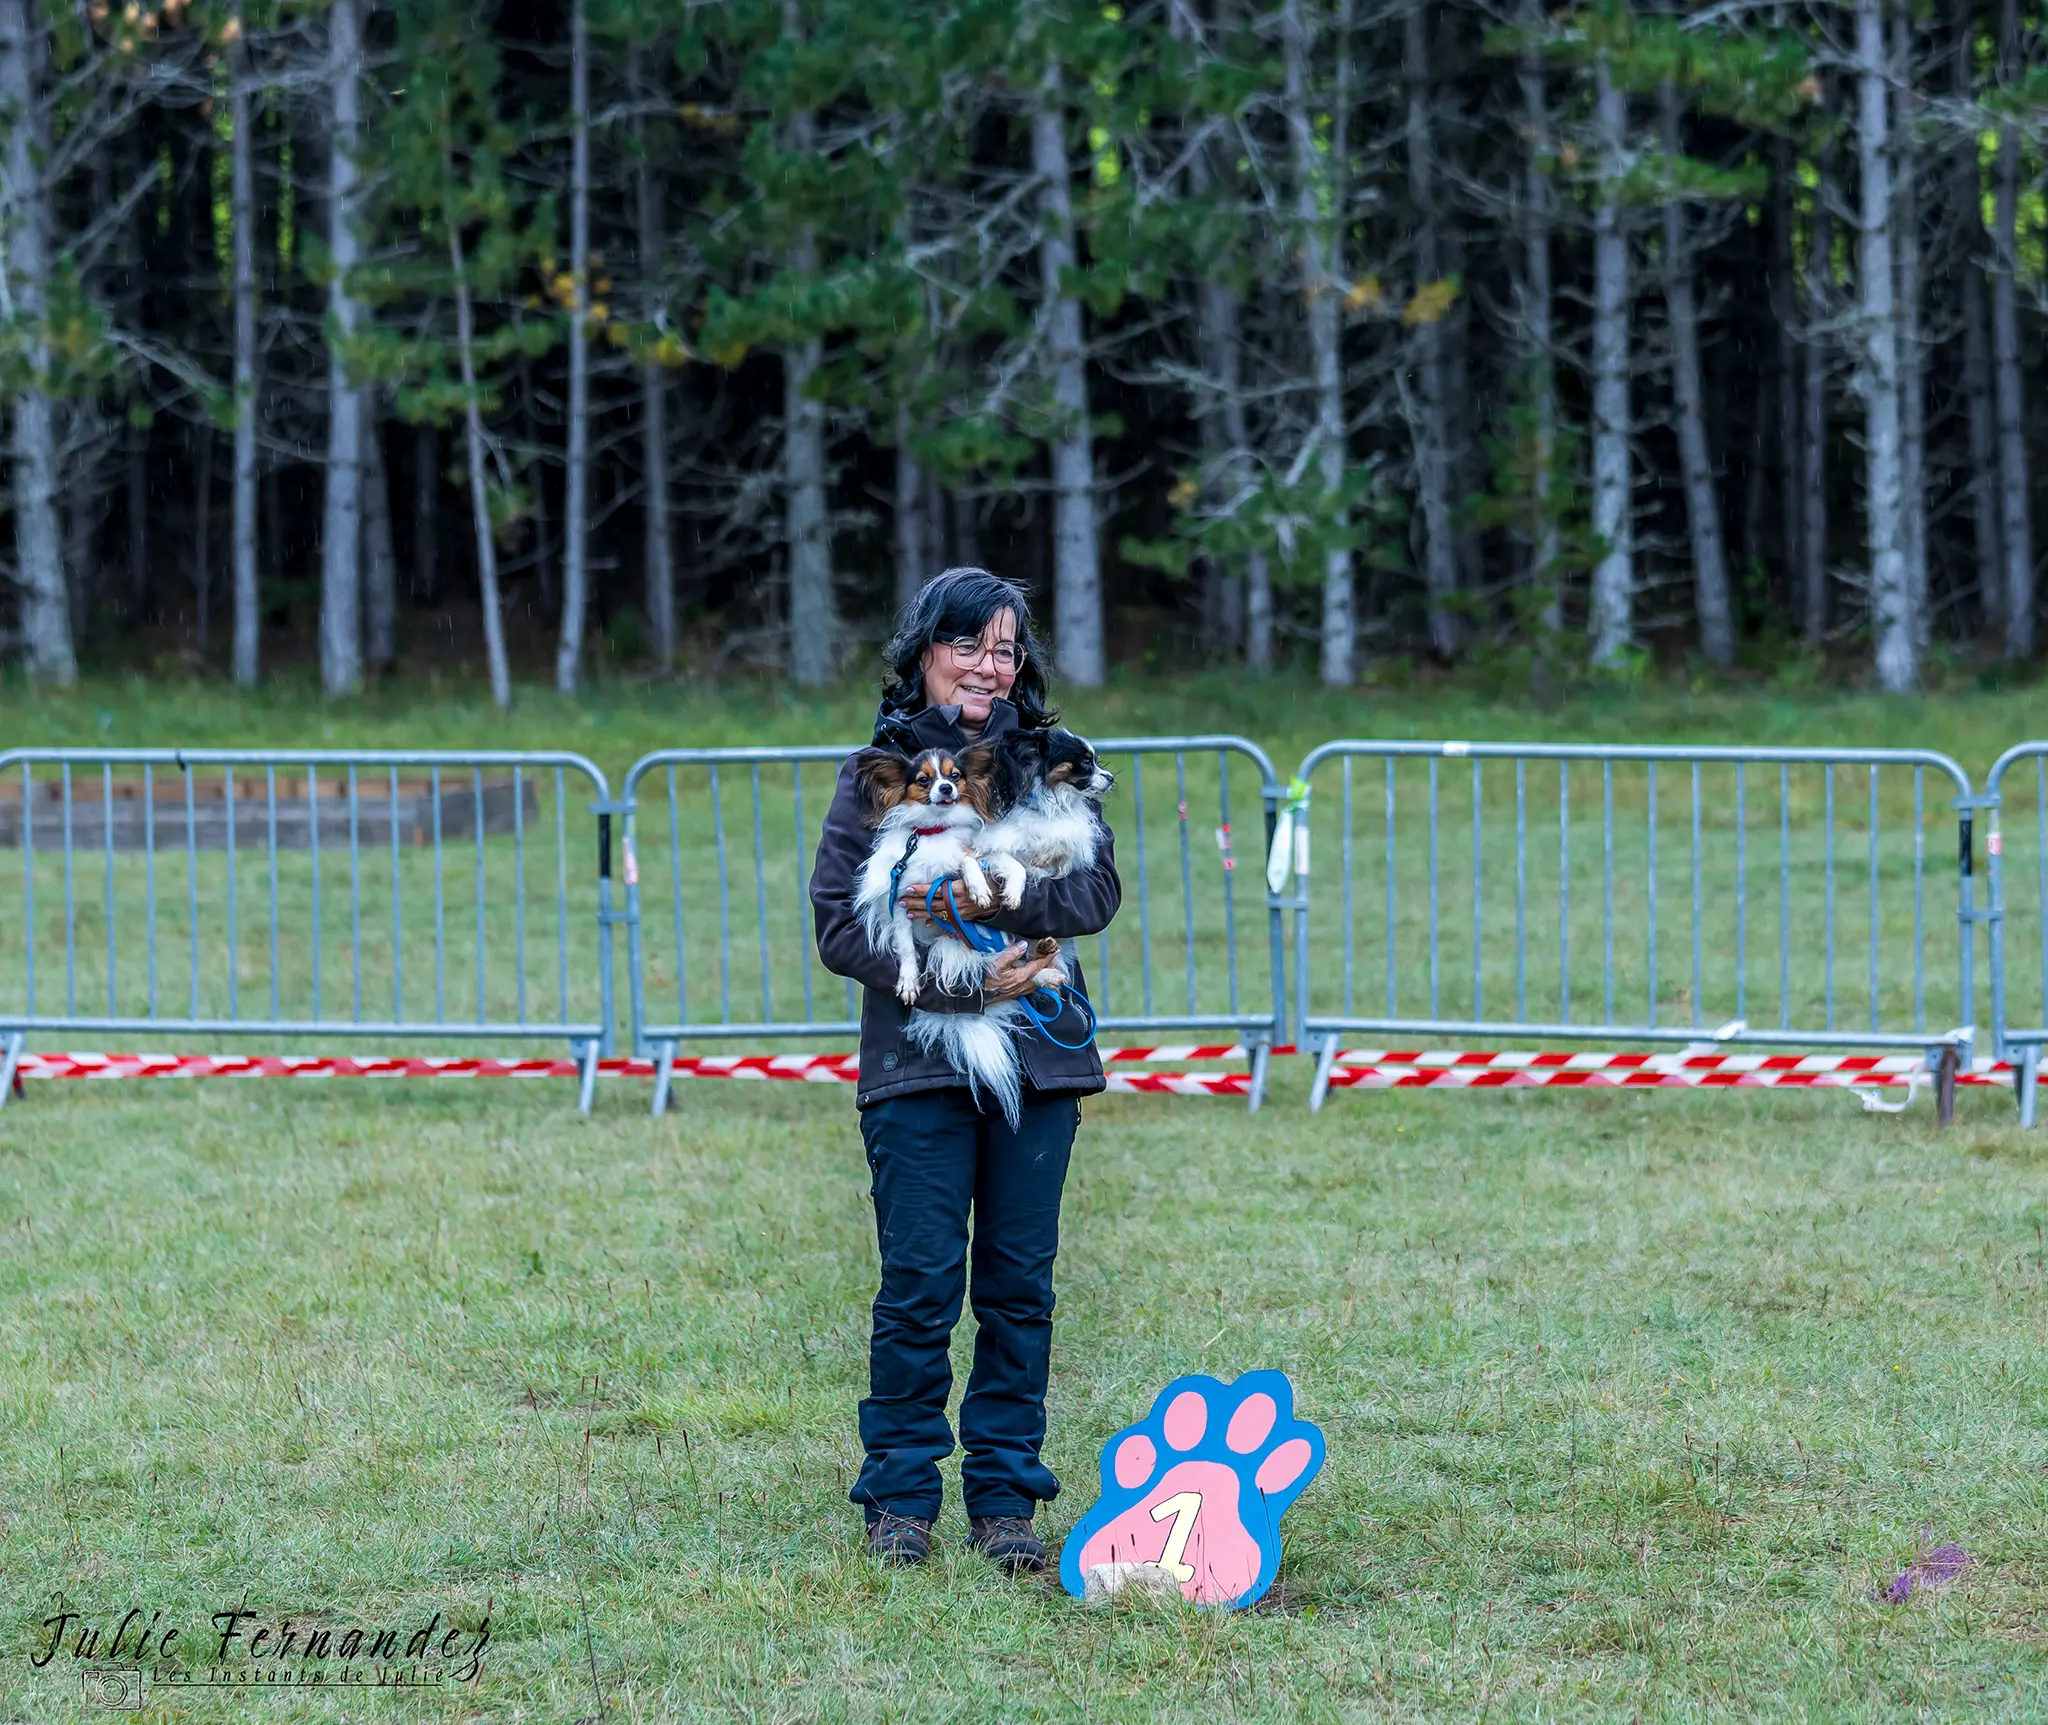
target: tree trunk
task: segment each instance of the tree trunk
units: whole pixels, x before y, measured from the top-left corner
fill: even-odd
[[[1677,195],[1667,195],[1663,203],[1664,293],[1671,328],[1673,393],[1677,411],[1677,437],[1686,499],[1694,573],[1695,608],[1702,652],[1715,667],[1728,668],[1734,660],[1734,629],[1718,496],[1706,434],[1692,260],[1682,201]],[[1665,154],[1675,163],[1680,147],[1678,96],[1673,81],[1666,79],[1660,87],[1661,124]]]
[[[52,221],[51,191],[43,171],[49,152],[48,117],[43,97],[47,39],[32,0],[0,0],[0,109],[12,115],[5,142],[5,252],[0,261],[0,320],[16,323],[21,378],[14,390],[13,490],[17,583],[29,669],[35,678],[65,687],[76,681],[76,667],[56,508],[57,454],[52,400],[44,384],[51,366],[47,327]]]
[[[397,581],[388,480],[375,386],[362,387],[363,455],[362,459],[365,655],[370,669],[387,671],[396,661]]]
[[[645,491],[644,598],[655,666],[662,673],[673,671],[676,651],[676,622],[666,433],[667,369],[658,359],[649,359],[640,368],[642,455]],[[661,304],[663,236],[661,198],[642,118],[636,121],[638,152],[635,181],[639,265],[649,305]],[[642,91],[639,55],[633,54],[628,83],[637,95]]]
[[[1862,328],[1859,386],[1865,402],[1866,518],[1872,629],[1879,682],[1887,692],[1907,692],[1917,683],[1918,651],[1902,528],[1902,466],[1896,266],[1891,241],[1894,216],[1884,0],[1857,0],[1858,140],[1861,199],[1858,244]]]
[[[2034,647],[2034,591],[2020,342],[2016,293],[2017,215],[2022,141],[2018,125],[2009,116],[2001,121],[1995,170],[1995,222],[1991,284],[1991,333],[1998,462],[2000,541],[2004,557],[2005,656],[2009,659],[2031,658]],[[2022,73],[2018,0],[2001,0],[2000,69],[2002,84],[2015,85]]]
[[[193,471],[193,581],[196,645],[202,657],[210,646],[210,624],[212,592],[210,530],[215,427],[203,410],[193,429],[195,456]]]
[[[1283,11],[1284,73],[1283,109],[1290,134],[1296,217],[1302,262],[1301,289],[1307,308],[1312,390],[1316,411],[1314,437],[1322,492],[1319,507],[1325,517],[1325,531],[1342,538],[1349,527],[1343,502],[1347,448],[1342,389],[1338,277],[1342,268],[1334,243],[1341,229],[1322,208],[1322,195],[1331,189],[1315,137],[1313,106],[1307,90],[1311,45],[1303,0],[1285,0]],[[1351,554],[1341,542],[1325,549],[1320,674],[1325,686],[1348,687],[1355,679],[1355,632]],[[1339,160],[1340,150],[1332,147],[1330,160]]]
[[[1424,569],[1430,646],[1440,659],[1454,658],[1460,642],[1451,606],[1458,585],[1452,513],[1451,439],[1446,415],[1442,318],[1430,315],[1415,322],[1412,332],[1418,398],[1411,431],[1424,532]],[[1432,9],[1422,0],[1410,0],[1404,26],[1404,71],[1408,89],[1406,131],[1409,189],[1415,227],[1415,288],[1419,294],[1442,280],[1443,270],[1435,191],[1434,141],[1431,118],[1432,82],[1427,33]]]
[[[1592,349],[1593,467],[1592,525],[1601,553],[1592,576],[1592,621],[1595,663],[1614,663],[1632,645],[1634,589],[1629,447],[1631,431],[1628,254],[1619,184],[1626,167],[1626,95],[1614,82],[1606,55],[1600,52],[1594,62],[1601,183],[1595,210],[1595,283]]]
[[[1076,266],[1068,152],[1064,134],[1065,108],[1057,60],[1048,61],[1032,112],[1033,169],[1039,179],[1043,228],[1039,258],[1050,376],[1058,426],[1050,441],[1054,505],[1055,648],[1060,672],[1067,681],[1082,687],[1101,686],[1105,677],[1104,620],[1096,523],[1092,429],[1089,423],[1082,308],[1062,281]]]
[[[925,473],[910,449],[911,424],[908,406],[900,401],[895,408],[895,514],[896,603],[899,611],[910,604],[933,571],[925,564],[929,533],[925,512],[927,486]]]
[[[1897,313],[1901,432],[1901,543],[1906,566],[1907,601],[1917,655],[1925,653],[1931,643],[1926,496],[1925,348],[1921,323],[1922,271],[1919,202],[1919,151],[1916,130],[1918,102],[1914,92],[1913,28],[1909,0],[1891,0],[1892,72],[1898,94],[1893,120],[1894,164],[1892,243],[1897,272]]]
[[[1558,418],[1553,323],[1552,238],[1553,223],[1552,188],[1541,159],[1551,142],[1545,73],[1540,55],[1532,45],[1521,55],[1519,73],[1528,148],[1524,177],[1526,236],[1526,268],[1522,312],[1532,416],[1531,522],[1528,528],[1532,583],[1543,596],[1541,614],[1544,627],[1553,631],[1562,627],[1560,583],[1561,534],[1551,501]],[[1532,30],[1541,25],[1541,8],[1532,4],[1525,13],[1524,28]]]
[[[484,438],[475,365],[473,316],[457,211],[449,207],[446,214],[457,318],[457,349],[463,390],[467,467],[489,676],[494,704],[502,711],[511,706],[511,689],[505,643],[494,532],[490,514]],[[444,177],[452,199],[454,178],[451,165]]]
[[[1972,505],[1975,564],[1984,632],[2002,638],[2005,613],[1998,488],[1992,483],[1998,455],[1983,272],[1982,178],[1979,159],[1979,132],[1966,128],[1954,155],[1953,205],[1961,222],[1961,252],[1955,272],[1963,333],[1963,364],[1970,460],[1966,484]],[[1956,0],[1951,47],[1952,88],[1959,102],[1969,102],[1974,88],[1973,48],[1975,0]]]
[[[834,590],[822,405],[807,396],[809,381],[822,362],[822,341],[814,337],[791,343],[784,354],[786,534],[788,547],[790,675],[798,686],[815,687],[828,683],[833,675],[838,627]],[[800,231],[788,259],[791,273],[807,280],[817,269],[815,239],[807,227]]]
[[[131,620],[138,622],[144,618],[148,595],[148,560],[149,428],[130,422],[126,437],[126,492],[128,585]]]
[[[359,390],[350,379],[347,348],[357,329],[359,309],[347,280],[360,255],[354,224],[361,63],[361,0],[334,0],[330,10],[329,246],[332,271],[328,305],[328,440],[322,549],[321,666],[323,690],[331,696],[355,692],[361,684],[360,591],[361,423]]]
[[[1796,260],[1792,192],[1795,168],[1791,143],[1782,139],[1774,145],[1770,213],[1769,299],[1774,330],[1776,405],[1776,452],[1780,471],[1780,540],[1787,599],[1796,606],[1804,555],[1800,418],[1800,348],[1796,337],[1798,264]]]
[[[590,201],[589,48],[585,0],[571,0],[571,98],[572,108],[571,253],[572,301],[569,318],[569,387],[566,461],[562,612],[556,668],[556,687],[560,694],[573,695],[578,691],[588,600],[587,528],[588,524],[589,436],[588,326],[590,307]]]
[[[233,371],[234,405],[232,518],[231,539],[233,631],[232,674],[237,685],[253,688],[259,679],[260,601],[257,561],[257,324],[255,264],[256,220],[253,120],[249,86],[255,72],[237,5],[238,31],[230,57],[233,261]]]
[[[1827,341],[1822,329],[1833,305],[1831,252],[1834,187],[1831,150],[1822,151],[1811,217],[1806,268],[1807,328],[1801,343],[1803,361],[1799,515],[1802,532],[1800,593],[1802,636],[1808,648],[1817,651],[1823,646],[1828,622],[1826,447],[1828,429],[1826,385]]]
[[[1251,481],[1251,455],[1242,386],[1242,322],[1237,289],[1213,271],[1204,271],[1197,285],[1197,334],[1206,386],[1195,407],[1201,420],[1210,479],[1232,509]],[[1219,557],[1209,558],[1213,594],[1209,618],[1226,652],[1242,652],[1248,667],[1261,672],[1270,666],[1272,626],[1270,570],[1263,552],[1250,550],[1241,575]],[[1188,173],[1189,192],[1197,205],[1205,205],[1221,177],[1207,147],[1192,152]],[[1189,7],[1177,3],[1170,12],[1177,38],[1187,39],[1197,34]]]
[[[421,421],[415,426],[412,468],[414,484],[412,554],[408,590],[416,603],[430,603],[438,597],[439,501],[441,479],[438,428],[432,421]]]

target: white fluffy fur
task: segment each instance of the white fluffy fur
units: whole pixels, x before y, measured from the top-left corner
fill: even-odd
[[[904,908],[912,893],[950,876],[960,875],[977,904],[986,905],[992,896],[985,873],[971,845],[984,824],[980,814],[964,802],[945,806],[906,802],[890,808],[879,821],[876,841],[861,869],[853,906],[874,951],[893,953],[898,963],[897,995],[907,1005],[914,1005],[919,992],[919,959],[917,931]],[[898,862],[905,863],[899,881],[891,882]],[[944,831],[917,833],[918,828],[944,827]]]
[[[1022,1078],[1013,1038],[1024,1017],[1024,1009],[1015,1001],[995,1004],[980,1013],[940,1013],[917,1010],[909,1014],[906,1028],[910,1040],[926,1055],[937,1055],[968,1078],[971,1092],[978,1097],[984,1089],[994,1098],[1012,1128],[1020,1118]],[[963,942],[942,940],[938,947],[955,946],[967,951]]]
[[[988,904],[993,889],[1008,908],[1016,908],[1028,880],[1057,877],[1094,865],[1099,843],[1093,804],[1078,788],[1043,788],[994,823],[986,824],[964,803],[944,808],[904,804],[888,810],[879,824],[877,838],[857,881],[853,906],[873,948],[898,957],[898,997],[913,1008],[919,991],[920,960],[943,989],[961,994],[982,986],[996,957],[909,920],[902,903],[937,880],[958,874],[978,904]],[[1013,1127],[1020,1116],[1022,1077],[1013,1039],[1028,1016],[1020,1003],[1008,1000],[976,1013],[909,1012],[906,1034],[922,1052],[940,1057],[968,1079],[972,1094],[989,1093]],[[919,836],[892,902],[890,874],[903,857],[914,828],[945,822],[947,832]],[[1066,981],[1065,972],[1051,965],[1039,974],[1046,987]]]

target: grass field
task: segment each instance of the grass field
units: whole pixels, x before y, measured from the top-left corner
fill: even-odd
[[[1965,1091],[1956,1128],[1937,1133],[1924,1098],[1903,1116],[1866,1116],[1843,1094],[1349,1093],[1309,1118],[1297,1064],[1258,1117],[1229,1102],[1121,1096],[1088,1103],[1065,1216],[1049,1456],[1068,1488],[1044,1518],[1057,1535],[1093,1500],[1096,1450],[1179,1372],[1287,1368],[1330,1460],[1289,1517],[1283,1579],[1257,1612],[1083,1611],[1051,1586],[1006,1583],[964,1552],[957,1501],[927,1572],[878,1575],[860,1557],[850,1482],[876,1249],[851,1098],[841,1087],[687,1084],[663,1121],[622,1081],[580,1122],[565,1083],[42,1084],[0,1116],[0,1588],[8,1659],[0,1722],[89,1719],[68,1652],[37,1671],[46,1618],[75,1610],[108,1633],[132,1607],[177,1625],[196,1665],[217,1610],[330,1627],[491,1622],[475,1688],[373,1696],[155,1690],[155,1718],[1076,1721],[2043,1718],[2048,1707],[2048,1137],[2018,1132],[2008,1096]],[[1336,734],[1916,745],[1947,749],[1977,777],[2002,746],[2039,729],[2026,690],[1905,703],[1658,690],[1549,708],[1452,686],[1328,696],[1217,679],[1074,700],[1069,718],[1096,734],[1241,729],[1288,771],[1308,744]],[[104,685],[50,698],[0,688],[0,741],[577,746],[612,773],[652,746],[836,740],[858,733],[866,698],[607,690],[579,709],[529,694],[509,721],[483,720],[465,691],[325,710],[289,691],[256,699]],[[1946,1540],[1976,1559],[1954,1587],[1893,1606],[1874,1597],[1922,1547]],[[1424,985],[1414,940],[1400,952],[1402,997]]]
[[[2015,1130],[2005,1098],[1967,1095],[1959,1127],[1861,1114],[1845,1096],[1393,1095],[1342,1098],[1310,1124],[1293,1075],[1275,1106],[1250,1121],[1231,1104],[1121,1096],[1088,1104],[1065,1225],[1049,1454],[1069,1487],[1045,1518],[1058,1533],[1092,1500],[1095,1450],[1175,1373],[1282,1365],[1329,1439],[1330,1462],[1289,1518],[1286,1570],[1267,1607],[1238,1617],[1076,1607],[1052,1587],[1005,1582],[958,1548],[965,1526],[949,1501],[942,1560],[920,1574],[871,1573],[847,1502],[874,1251],[851,1102],[841,1089],[690,1086],[659,1123],[621,1086],[579,1124],[563,1085],[236,1084],[41,1088],[0,1117],[0,1291],[6,1719],[86,1718],[71,1672],[26,1665],[52,1612],[163,1611],[194,1651],[210,1614],[245,1600],[267,1622],[325,1611],[334,1625],[491,1618],[484,1676],[460,1698],[170,1694],[157,1717],[573,1719],[598,1713],[617,1719],[1182,1721],[1377,1718],[2039,1718],[2048,1706],[2048,1148]],[[1978,1560],[1954,1588],[1895,1607],[1872,1597],[1926,1542],[1949,1539]]]

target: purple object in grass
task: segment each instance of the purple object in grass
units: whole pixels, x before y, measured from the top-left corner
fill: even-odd
[[[1879,1596],[1883,1601],[1896,1604],[1906,1603],[1918,1589],[1947,1586],[1957,1580],[1976,1560],[1966,1551],[1954,1543],[1946,1543],[1921,1553]]]

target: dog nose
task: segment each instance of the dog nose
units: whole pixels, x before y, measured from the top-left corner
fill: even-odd
[[[950,781],[938,780],[932,792],[932,800],[937,803],[948,804],[957,800],[957,789]]]

